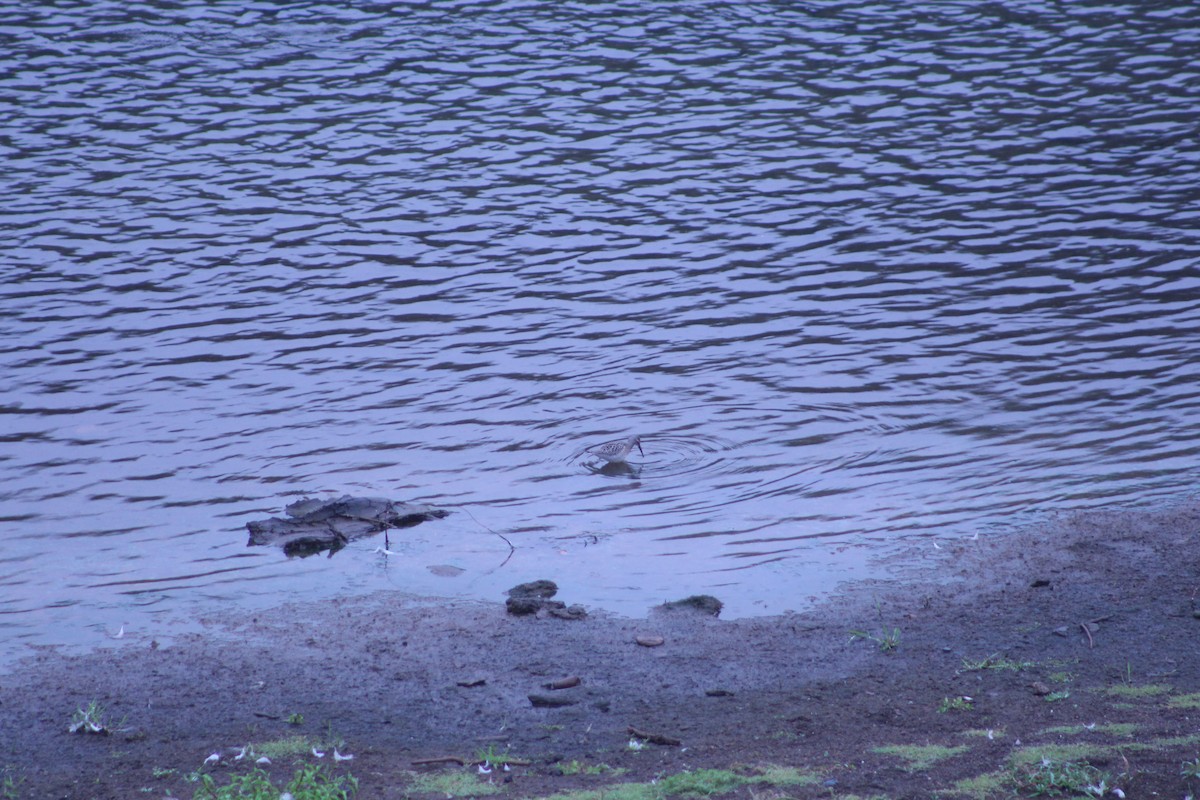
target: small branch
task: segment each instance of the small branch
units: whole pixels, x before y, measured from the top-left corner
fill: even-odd
[[[465,506],[459,506],[459,509],[465,513],[478,525],[503,540],[509,548],[509,552],[505,559],[499,566],[504,567],[515,553],[515,547],[507,537],[480,522]]]
[[[413,766],[424,766],[451,763],[457,764],[461,766],[466,764],[465,759],[455,756],[443,756],[424,759],[420,759],[412,761]]]
[[[653,744],[668,746],[677,746],[681,744],[681,740],[676,738],[660,734],[643,731],[638,729],[633,726],[629,726],[628,733],[636,738],[644,740]]]

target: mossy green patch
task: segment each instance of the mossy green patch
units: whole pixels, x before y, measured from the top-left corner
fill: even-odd
[[[1016,767],[1036,765],[1045,761],[1054,763],[1063,762],[1080,762],[1092,759],[1102,759],[1115,752],[1116,748],[1112,746],[1091,744],[1076,744],[1070,745],[1048,744],[1043,745],[1023,747],[1013,753],[1009,759],[1011,766]]]
[[[661,800],[667,797],[692,798],[705,798],[715,795],[727,794],[745,785],[793,786],[817,784],[821,780],[818,774],[794,767],[766,766],[748,775],[728,770],[704,769],[684,772],[664,777],[653,783],[627,783],[610,785],[602,789],[577,791],[553,795],[539,800]]]
[[[1168,701],[1168,705],[1173,708],[1200,710],[1200,693],[1191,693],[1171,697]]]
[[[1200,734],[1185,735],[1187,736],[1156,738],[1146,745],[1142,745],[1140,749],[1159,749],[1175,747],[1193,747],[1200,744]]]
[[[965,745],[950,747],[939,745],[891,745],[873,748],[873,752],[885,755],[895,756],[908,762],[906,769],[911,772],[924,770],[938,762],[963,753],[970,749]]]
[[[963,796],[977,800],[986,800],[997,795],[1008,781],[1008,774],[1001,772],[995,772],[959,780],[948,789],[937,792],[938,795]]]
[[[766,784],[774,786],[790,786],[811,785],[819,783],[822,777],[813,772],[793,767],[775,766],[770,766],[762,769],[761,774],[751,778],[752,782]]]
[[[449,798],[460,797],[476,797],[499,793],[502,789],[498,785],[481,780],[474,773],[463,771],[455,771],[433,774],[415,775],[407,788],[408,794],[431,793]]]
[[[1149,684],[1137,685],[1121,684],[1100,690],[1105,694],[1111,697],[1133,699],[1148,698],[1170,693],[1173,688],[1168,684]]]
[[[603,774],[614,775],[619,775],[628,771],[624,768],[615,768],[605,763],[590,763],[573,760],[569,762],[559,764],[559,770],[564,775],[599,775]]]
[[[304,735],[297,735],[277,740],[259,743],[255,743],[252,747],[254,753],[259,756],[265,756],[273,760],[293,756],[299,756],[309,754],[312,748],[317,746],[317,741],[311,737]]]
[[[984,738],[991,740],[1004,738],[1006,732],[1002,729],[970,729],[959,732],[961,736]]]
[[[657,785],[664,795],[677,795],[683,797],[703,797],[730,792],[748,782],[747,778],[727,770],[702,769],[668,776],[660,780]]]
[[[595,790],[585,790],[555,794],[537,800],[656,800],[662,797],[661,793],[657,792],[655,785],[647,783],[621,783]]]
[[[1090,725],[1078,724],[1057,726],[1041,730],[1041,735],[1077,735],[1093,733],[1125,738],[1131,737],[1138,728],[1137,724],[1127,723],[1102,724]]]

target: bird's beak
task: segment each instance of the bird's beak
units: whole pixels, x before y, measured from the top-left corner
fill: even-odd
[[[644,458],[644,451],[643,451],[639,440],[636,443],[638,447],[640,455],[641,454]]]

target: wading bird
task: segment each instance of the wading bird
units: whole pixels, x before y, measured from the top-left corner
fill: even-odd
[[[635,446],[644,458],[644,454],[640,442],[640,436],[632,435],[623,439],[607,442],[587,448],[585,452],[599,457],[610,463],[625,463],[630,452]]]

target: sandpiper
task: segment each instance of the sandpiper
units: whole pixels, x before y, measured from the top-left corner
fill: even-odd
[[[641,447],[639,435],[632,435],[622,439],[608,442],[587,448],[585,452],[595,455],[611,463],[624,463],[635,445],[644,458],[644,452]]]

